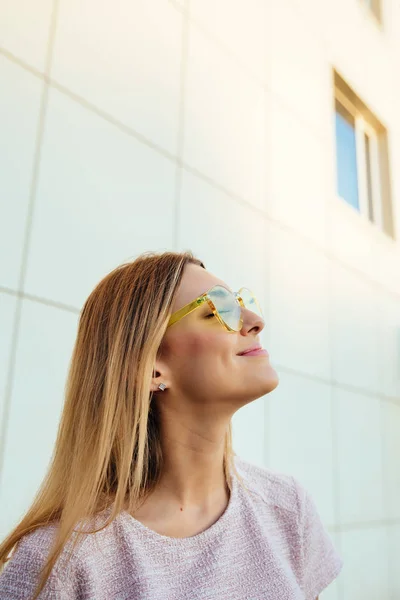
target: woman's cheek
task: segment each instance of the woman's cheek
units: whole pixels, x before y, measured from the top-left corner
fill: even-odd
[[[215,336],[208,334],[189,334],[187,333],[183,336],[176,337],[171,345],[171,350],[174,355],[178,357],[199,357],[204,354],[214,350],[216,345]]]

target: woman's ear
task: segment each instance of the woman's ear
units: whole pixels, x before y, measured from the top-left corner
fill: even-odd
[[[161,371],[160,372],[160,367],[157,367],[159,368],[153,369],[153,375],[150,388],[152,392],[156,392],[163,391],[169,386],[165,376],[164,377]],[[163,384],[163,390],[159,389],[160,384]]]

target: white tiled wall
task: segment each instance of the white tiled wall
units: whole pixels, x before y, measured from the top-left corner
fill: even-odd
[[[289,227],[293,231],[305,237],[317,246],[324,247],[326,243],[326,221],[327,201],[331,189],[327,172],[328,164],[332,157],[327,144],[303,121],[274,94],[268,92],[266,112],[266,164],[267,212],[271,219]]]
[[[117,263],[131,258],[145,246],[161,249],[171,245],[173,232],[175,180],[176,165],[169,159],[58,91],[50,90],[37,186],[27,273],[24,290],[29,293],[79,307],[97,282]]]
[[[339,439],[338,446],[339,474],[339,508],[340,522],[346,524],[379,521],[385,519],[383,493],[382,452],[382,436],[380,406],[380,399],[339,388],[335,388],[333,396],[337,409],[337,426]]]
[[[185,162],[234,194],[239,196],[260,209],[265,209],[264,171],[265,167],[265,134],[264,130],[265,108],[265,91],[260,83],[253,80],[237,63],[232,57],[201,31],[193,27],[190,31],[188,55],[188,68],[185,99],[184,141],[183,158]]]
[[[388,539],[386,527],[382,525],[375,528],[364,527],[360,529],[356,528],[341,533],[342,557],[345,565],[342,571],[341,576],[343,582],[344,596],[346,598],[388,599],[390,598],[391,586],[389,579],[389,556]]]
[[[125,0],[99,3],[94,0],[69,0],[60,2],[58,22],[54,50],[52,76],[57,82],[121,123],[131,128],[158,146],[175,155],[177,151],[177,134],[180,99],[180,74],[182,55],[182,31],[183,15],[166,0],[137,0],[130,3]]]
[[[37,489],[45,473],[53,448],[62,406],[65,378],[75,338],[78,318],[77,314],[25,299],[22,303],[21,316],[19,326],[8,424],[4,441],[6,459],[0,477],[0,538],[4,537],[11,526],[15,524],[28,508],[33,491]]]
[[[332,116],[332,107],[331,72],[327,67],[328,51],[321,35],[316,35],[312,28],[308,15],[304,15],[293,2],[268,2],[266,25],[266,39],[268,86],[271,91],[289,112],[295,113],[297,119],[308,126],[307,135],[313,131],[316,136],[323,140],[330,135]],[[311,164],[315,165],[313,157],[309,157]],[[284,133],[281,137],[283,141],[287,138]],[[299,122],[296,127],[301,127]]]
[[[245,3],[241,2],[232,2],[228,0],[220,0],[216,2],[212,0],[190,1],[191,17],[195,23],[211,36],[234,57],[236,62],[242,65],[250,73],[261,82],[266,82],[267,72],[266,68],[268,63],[266,50],[268,41],[266,34],[266,28],[270,19],[269,10],[270,3],[260,0],[249,0]]]
[[[388,545],[389,556],[389,574],[391,585],[390,589],[391,593],[390,600],[395,600],[400,597],[400,571],[398,567],[398,558],[400,554],[400,525],[398,524],[388,527],[389,547]]]
[[[306,378],[300,373],[280,373],[280,384],[269,400],[269,417],[266,437],[269,448],[269,461],[274,468],[292,474],[310,491],[315,501],[322,519],[328,526],[334,526],[336,522],[333,487],[335,469],[332,442],[331,389],[328,384],[313,378]]]
[[[378,359],[380,350],[378,346],[378,333],[380,325],[377,315],[377,297],[376,288],[367,280],[338,263],[333,262],[331,267],[332,289],[331,308],[332,334],[331,344],[332,364],[332,375],[335,381],[375,393],[379,393],[381,386],[378,376]]]
[[[43,82],[26,70],[22,69],[0,54],[0,79],[1,83],[0,104],[0,163],[1,167],[0,190],[0,285],[14,290],[18,288],[30,197],[38,124]]]
[[[330,356],[328,282],[328,273],[329,263],[325,256],[286,229],[270,226],[270,277],[269,281],[271,354],[278,363],[303,374],[308,374],[328,380],[330,374]]]
[[[398,463],[398,458],[400,454],[400,437],[399,433],[400,425],[400,407],[393,403],[386,402],[381,405],[383,425],[383,463],[384,467],[383,474],[385,486],[386,515],[388,519],[400,520],[400,504],[399,500],[400,494],[400,471]]]
[[[4,536],[27,508],[48,466],[63,400],[63,388],[75,337],[79,309],[96,283],[112,268],[146,250],[192,249],[210,270],[234,287],[249,286],[259,295],[267,323],[260,337],[281,380],[275,392],[241,409],[233,419],[235,451],[249,461],[295,475],[313,495],[321,516],[346,563],[341,576],[320,595],[323,600],[395,600],[399,597],[400,513],[400,245],[384,235],[336,196],[335,138],[332,68],[336,68],[388,128],[395,226],[400,235],[400,178],[397,167],[400,156],[399,80],[400,10],[395,0],[386,1],[384,11],[391,19],[382,30],[359,0],[219,0],[121,0],[98,3],[93,0],[39,0],[4,0],[0,5],[0,417],[4,464],[0,477],[0,536]]]
[[[17,302],[15,296],[8,294],[0,293],[0,332],[1,330],[0,342],[0,423],[2,423],[4,418],[6,389],[8,381],[12,352],[12,347],[13,331],[15,322]]]
[[[0,8],[0,47],[28,65],[42,72],[45,70],[46,59],[50,30],[51,19],[54,6],[53,0],[19,0],[2,0]]]

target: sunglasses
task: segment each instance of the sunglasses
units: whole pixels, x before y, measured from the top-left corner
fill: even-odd
[[[167,327],[169,327],[194,310],[207,301],[210,308],[217,319],[226,330],[230,332],[236,332],[241,330],[243,323],[242,314],[242,306],[262,317],[260,318],[264,318],[261,308],[253,292],[244,286],[237,292],[232,292],[223,286],[219,285],[215,285],[209,290],[171,315]]]

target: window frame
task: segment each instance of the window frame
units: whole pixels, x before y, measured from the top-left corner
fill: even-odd
[[[336,102],[342,105],[352,116],[354,120],[356,148],[357,182],[358,189],[359,211],[337,192],[338,197],[355,210],[371,223],[383,230],[381,182],[379,150],[378,135],[376,131],[366,120],[354,105],[340,89],[335,88],[335,116],[337,111]],[[370,218],[368,191],[368,184],[367,161],[365,135],[369,138],[371,176],[372,205],[373,219]],[[336,161],[336,182],[338,178],[338,165]]]

